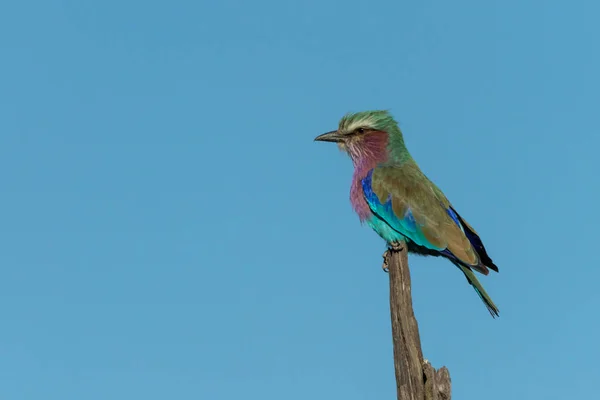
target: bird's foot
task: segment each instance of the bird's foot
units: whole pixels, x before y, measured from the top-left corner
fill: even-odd
[[[395,252],[399,252],[403,250],[404,250],[404,244],[401,242],[394,242],[388,244],[390,250]]]
[[[382,258],[383,256],[383,263],[382,268],[384,272],[389,273],[389,262],[390,254],[389,250],[387,250],[383,253]]]
[[[394,242],[388,244],[388,249],[384,252],[382,256],[384,260],[383,263],[382,268],[384,272],[388,273],[389,271],[389,263],[391,255],[391,252],[398,252],[404,250],[404,246],[402,242]]]

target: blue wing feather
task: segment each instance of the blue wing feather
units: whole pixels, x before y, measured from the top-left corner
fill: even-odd
[[[449,207],[446,211],[450,216],[452,219],[461,229],[462,231],[462,225],[459,220],[457,214],[450,208]]]
[[[424,236],[420,227],[416,222],[412,212],[409,207],[403,216],[397,216],[392,209],[392,203],[389,196],[383,204],[372,189],[372,169],[362,181],[362,185],[365,198],[371,210],[382,222],[374,221],[369,223],[374,230],[387,241],[391,242],[407,238],[419,245],[434,250],[443,250],[432,245]]]

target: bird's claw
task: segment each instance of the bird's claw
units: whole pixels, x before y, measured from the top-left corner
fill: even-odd
[[[384,261],[383,262],[382,268],[384,272],[389,273],[389,259],[390,255],[389,250],[386,250],[383,254],[382,256]]]
[[[404,250],[404,246],[402,242],[395,242],[393,243],[389,243],[388,245],[388,249],[384,252],[382,256],[384,260],[383,263],[382,268],[384,272],[389,273],[389,263],[391,254],[389,253],[394,252],[398,252]]]
[[[396,252],[402,251],[404,248],[404,246],[402,242],[393,242],[393,243],[388,244],[389,250]]]

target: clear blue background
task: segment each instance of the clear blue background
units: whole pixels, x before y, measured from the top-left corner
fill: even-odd
[[[5,399],[347,399],[395,399],[386,273],[380,270],[384,244],[368,227],[361,227],[348,202],[352,163],[331,144],[313,143],[314,136],[334,128],[344,112],[390,108],[399,121],[414,157],[482,236],[500,271],[481,280],[501,309],[501,318],[494,321],[456,268],[442,259],[411,258],[414,300],[425,355],[436,366],[450,367],[455,399],[577,399],[597,395],[600,324],[598,319],[600,267],[597,252],[600,194],[598,148],[600,69],[598,3],[593,1],[419,1],[164,1],[4,1],[0,7],[0,171],[0,398]]]

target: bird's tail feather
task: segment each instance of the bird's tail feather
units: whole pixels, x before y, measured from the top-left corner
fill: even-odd
[[[496,306],[479,281],[471,269],[466,266],[456,263],[455,263],[461,270],[465,275],[468,281],[473,287],[479,296],[486,306],[493,318],[499,316],[499,310]]]

